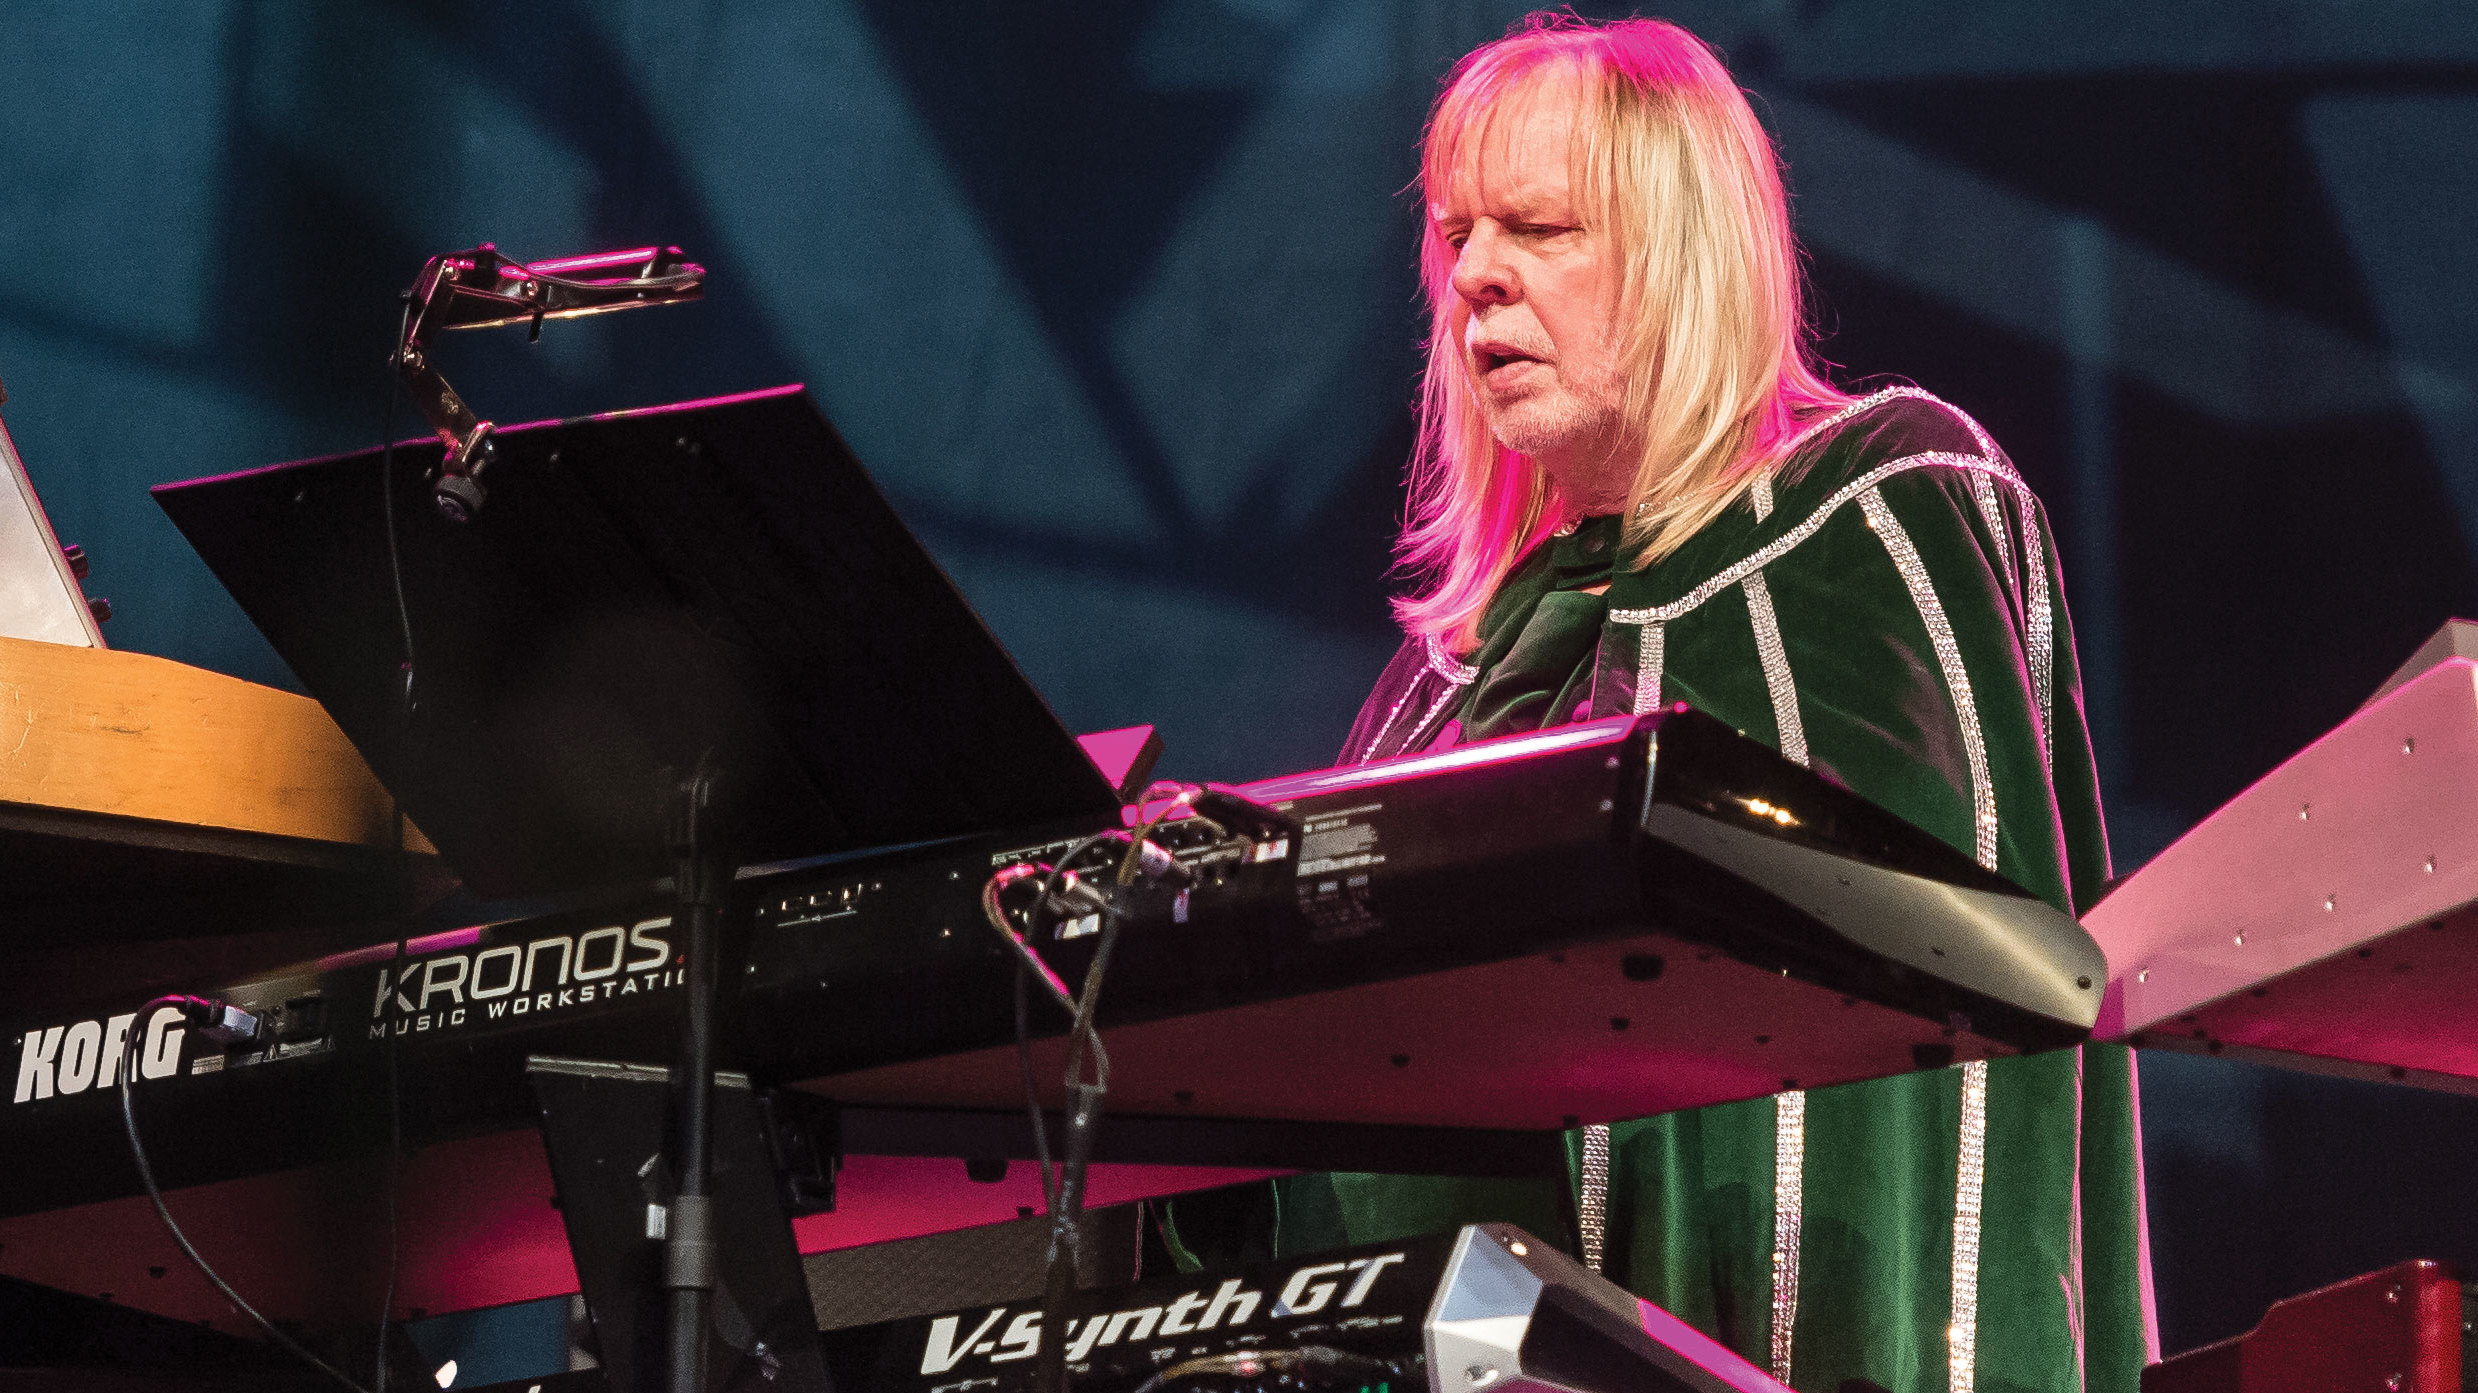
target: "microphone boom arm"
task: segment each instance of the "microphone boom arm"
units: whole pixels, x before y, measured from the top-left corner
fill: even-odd
[[[529,263],[502,256],[492,243],[471,249],[432,257],[404,296],[411,310],[393,360],[403,385],[446,449],[432,492],[441,511],[454,521],[469,521],[487,498],[480,477],[493,457],[493,423],[477,417],[434,366],[427,348],[437,332],[528,323],[537,340],[544,320],[700,299],[706,272],[675,247],[643,248]]]

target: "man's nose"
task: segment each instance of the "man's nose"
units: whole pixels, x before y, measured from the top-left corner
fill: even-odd
[[[1483,219],[1472,227],[1457,257],[1452,286],[1459,296],[1475,306],[1510,303],[1520,297],[1521,283],[1506,253],[1510,250],[1508,240],[1491,220]]]

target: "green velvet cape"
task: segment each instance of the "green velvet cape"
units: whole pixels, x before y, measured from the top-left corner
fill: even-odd
[[[2092,902],[2108,875],[2107,851],[2055,547],[2037,502],[1975,421],[1923,392],[1895,387],[1814,424],[1783,467],[1682,549],[1647,570],[1618,570],[1577,671],[1539,674],[1546,723],[1689,702],[1813,766],[2067,910]],[[2131,1056],[2119,1047],[2091,1047],[1713,1107],[1616,1126],[1606,1139],[1604,1271],[1804,1391],[1836,1393],[1870,1385],[1897,1393],[2135,1393],[2151,1337]],[[1491,1218],[1556,1233],[1571,1205],[1544,1183],[1305,1174],[1278,1185],[1275,1244],[1285,1252],[1386,1239]],[[1406,643],[1363,710],[1344,757],[1357,762],[1454,742],[1491,675],[1430,643]],[[1550,591],[1551,545],[1541,546],[1500,590]],[[1475,652],[1563,651],[1536,633]],[[1572,1139],[1585,1189],[1600,1183],[1580,1132]],[[1522,603],[1490,618],[1519,623],[1533,612]]]

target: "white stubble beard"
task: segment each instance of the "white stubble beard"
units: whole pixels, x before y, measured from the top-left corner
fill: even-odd
[[[1621,512],[1633,481],[1633,469],[1620,467],[1618,444],[1623,435],[1623,403],[1577,389],[1560,374],[1553,389],[1501,407],[1481,383],[1472,383],[1485,420],[1500,445],[1531,460],[1555,484],[1568,512],[1581,516]]]

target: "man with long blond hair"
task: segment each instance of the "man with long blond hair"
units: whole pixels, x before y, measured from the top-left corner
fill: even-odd
[[[1964,413],[1912,387],[1852,399],[1816,370],[1803,327],[1799,268],[1774,149],[1742,94],[1710,49],[1675,25],[1538,16],[1461,61],[1434,108],[1422,150],[1423,270],[1432,323],[1403,556],[1424,583],[1395,605],[1408,638],[1363,709],[1344,754],[1353,762],[1687,701],[1848,785],[2070,912],[2091,903],[2108,875],[2107,853],[2055,549],[2038,504],[1989,437]],[[2133,1390],[2149,1344],[2129,1053],[2094,1047],[1742,1103],[1577,1134],[1580,1245],[1620,1281],[1706,1329],[1797,1388]],[[1556,1225],[1555,1197],[1513,1184],[1345,1175],[1296,1177],[1280,1191],[1284,1248],[1379,1239],[1481,1217]]]

